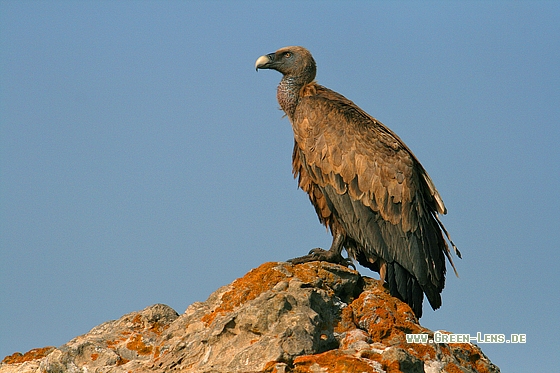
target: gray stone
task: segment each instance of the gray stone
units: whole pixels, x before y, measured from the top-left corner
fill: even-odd
[[[438,372],[453,368],[466,372],[476,372],[476,363],[490,372],[499,372],[476,346],[444,345],[433,344],[419,347],[407,344],[404,331],[431,333],[420,325],[407,305],[390,296],[379,281],[362,278],[358,272],[334,264],[313,262],[296,266],[286,263],[266,263],[210,295],[206,301],[193,303],[181,316],[168,306],[157,304],[100,325],[57,348],[38,349],[39,353],[15,354],[0,363],[0,373],[17,372],[71,372],[123,373],[128,372],[268,372],[272,373],[307,372],[344,372],[350,369],[362,372],[385,372],[390,365],[404,372]]]

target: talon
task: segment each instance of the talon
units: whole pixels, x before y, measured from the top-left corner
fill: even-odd
[[[357,271],[357,269],[353,261],[351,260],[353,259],[347,258],[343,258],[345,262],[345,264],[342,264],[349,268],[350,267],[351,267],[355,270]]]
[[[308,255],[303,256],[294,258],[288,260],[288,262],[295,265],[315,261],[323,261],[341,265],[347,267],[352,267],[355,271],[356,268],[351,258],[345,258],[338,253],[334,253],[330,251],[319,248],[315,248],[310,251]]]
[[[308,255],[317,254],[326,252],[327,251],[321,248],[314,248],[309,251]]]
[[[345,236],[339,233],[333,237],[333,241],[329,250],[325,250],[321,248],[315,248],[309,251],[308,255],[291,259],[287,261],[293,264],[299,264],[306,263],[312,261],[324,261],[337,264],[342,265],[346,267],[352,267],[355,271],[356,268],[351,258],[344,258],[341,254],[345,240]]]

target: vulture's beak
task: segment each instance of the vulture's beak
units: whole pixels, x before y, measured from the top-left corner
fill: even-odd
[[[270,53],[270,54],[264,55],[258,58],[256,61],[255,66],[257,72],[258,70],[259,69],[269,69],[271,64],[274,60],[275,53]]]

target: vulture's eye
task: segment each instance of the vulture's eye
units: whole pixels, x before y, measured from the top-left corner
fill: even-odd
[[[292,54],[291,52],[287,52],[283,55],[287,58],[289,58],[293,55]]]

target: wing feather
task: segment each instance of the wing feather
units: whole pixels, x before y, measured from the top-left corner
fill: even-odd
[[[441,303],[440,293],[444,286],[445,256],[449,250],[441,232],[437,213],[445,213],[445,206],[431,179],[412,153],[397,135],[342,96],[321,86],[315,84],[314,95],[301,98],[292,120],[295,140],[294,155],[294,175],[299,177],[299,186],[308,193],[321,221],[328,227],[344,230],[356,248],[352,250],[352,255],[370,263],[365,265],[371,268],[376,257],[388,263],[387,274],[389,286],[403,300],[410,299],[412,304],[421,304],[422,292],[426,294],[432,306],[436,309]]]

